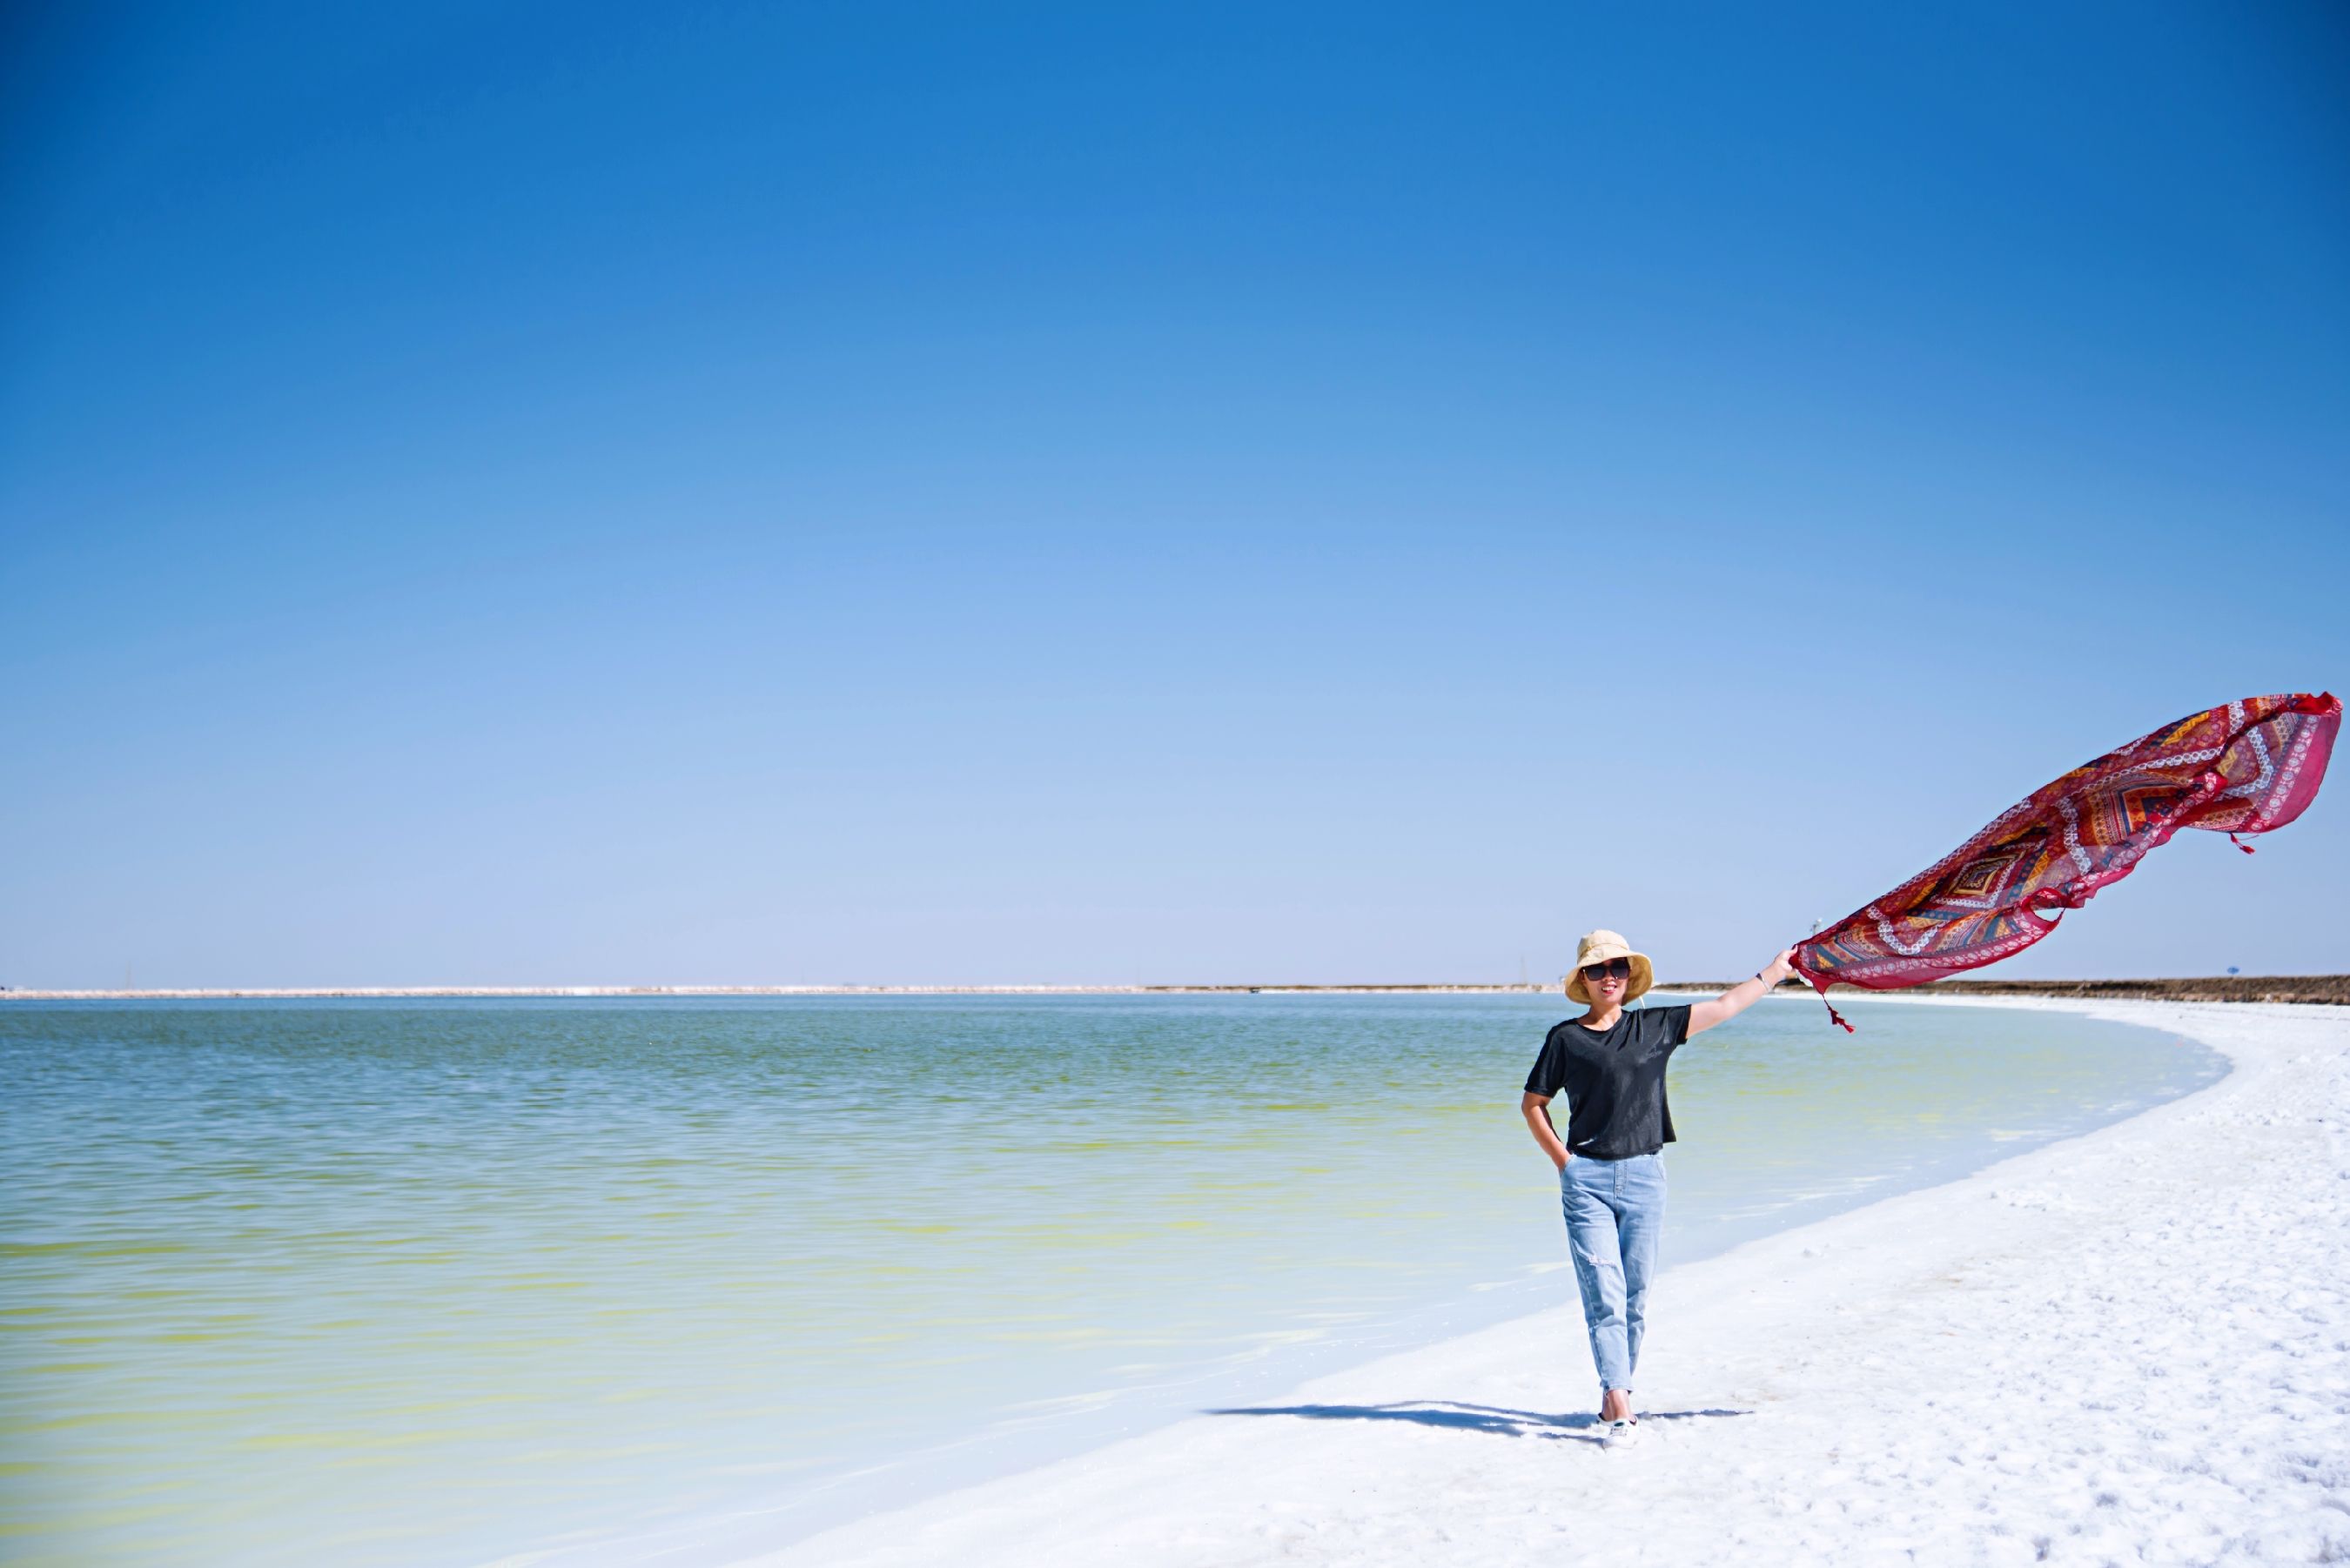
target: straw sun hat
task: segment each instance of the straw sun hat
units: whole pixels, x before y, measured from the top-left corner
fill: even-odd
[[[1588,1006],[1593,1001],[1584,982],[1580,971],[1586,965],[1621,957],[1630,960],[1631,973],[1624,1000],[1628,1002],[1644,994],[1653,984],[1653,968],[1648,956],[1630,949],[1623,937],[1613,930],[1596,929],[1581,936],[1574,969],[1565,978],[1565,993],[1568,999]]]

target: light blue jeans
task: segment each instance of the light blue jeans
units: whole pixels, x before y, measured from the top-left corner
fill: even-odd
[[[1563,1209],[1592,1352],[1603,1391],[1630,1389],[1644,1334],[1646,1297],[1666,1207],[1666,1177],[1660,1153],[1614,1160],[1576,1156],[1561,1171]]]

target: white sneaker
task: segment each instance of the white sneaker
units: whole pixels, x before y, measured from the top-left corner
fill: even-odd
[[[1637,1419],[1627,1418],[1609,1422],[1605,1425],[1601,1436],[1603,1445],[1611,1449],[1631,1446],[1638,1440],[1639,1429]]]

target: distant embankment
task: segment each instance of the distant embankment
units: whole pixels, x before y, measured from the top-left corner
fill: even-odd
[[[1050,985],[909,985],[452,987],[92,990],[0,989],[0,1003],[11,1000],[176,1000],[723,997],[974,995],[983,996],[1197,994],[1458,994],[1557,993],[1556,985],[1369,982],[1348,984]],[[2046,981],[1961,980],[1933,982],[1898,994],[2020,995],[2210,1002],[2244,1002],[2350,1004],[2350,975],[2286,977],[2233,976],[2191,979]],[[1715,993],[1733,981],[1674,981],[1654,987],[1659,993]],[[1781,990],[1809,992],[1800,981],[1789,980]],[[1838,988],[1841,994],[1866,995],[1849,988]]]
[[[1930,982],[1896,994],[1937,993],[1987,996],[2006,995],[2206,1002],[2301,1002],[2350,1005],[2350,975],[2290,976],[2232,975],[2203,978],[2039,981],[1959,980]],[[1712,992],[1728,988],[1729,981],[1662,983],[1654,989],[1660,992]],[[1869,993],[1855,988],[1835,988],[1838,995],[1864,996]],[[1790,980],[1782,988],[1809,990],[1800,981]]]

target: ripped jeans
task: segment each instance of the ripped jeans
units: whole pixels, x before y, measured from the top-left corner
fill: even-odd
[[[1661,1153],[1613,1160],[1576,1155],[1561,1171],[1562,1204],[1594,1360],[1603,1390],[1630,1390],[1644,1333],[1646,1298],[1665,1210],[1666,1179]]]

